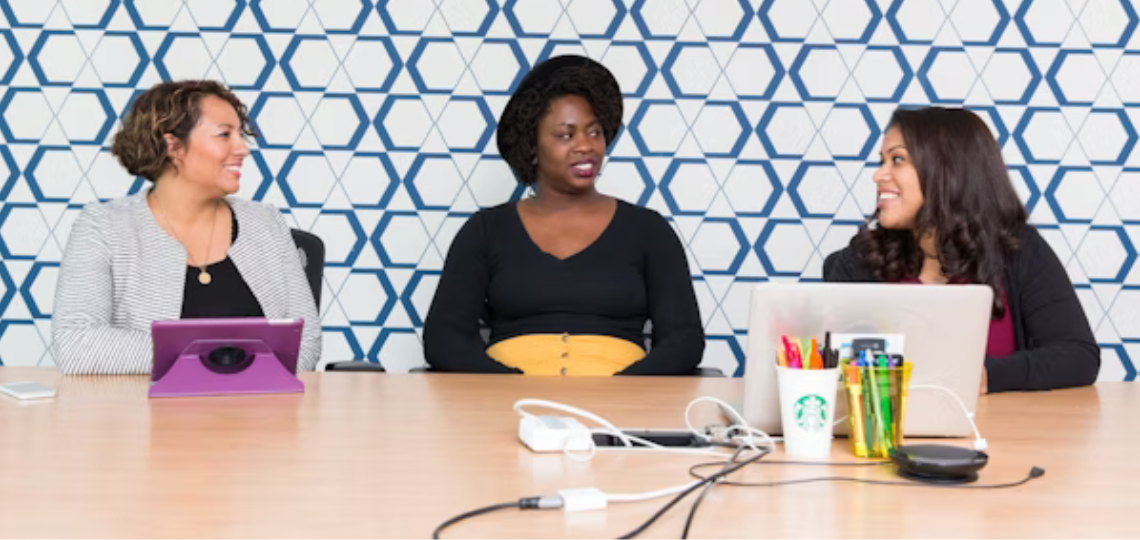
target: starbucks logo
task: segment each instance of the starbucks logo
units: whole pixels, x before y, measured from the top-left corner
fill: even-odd
[[[826,427],[827,417],[827,401],[820,396],[810,394],[800,398],[795,402],[794,409],[794,414],[797,425],[803,430],[811,432],[820,431]]]

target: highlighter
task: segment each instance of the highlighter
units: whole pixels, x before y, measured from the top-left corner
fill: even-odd
[[[894,442],[893,429],[894,425],[892,421],[890,391],[890,378],[893,371],[885,367],[886,361],[886,357],[880,357],[883,367],[878,368],[878,380],[876,381],[879,385],[880,391],[881,408],[883,416],[883,427],[884,437],[883,441],[888,450],[893,447]]]
[[[849,412],[851,431],[849,437],[853,446],[853,451],[857,457],[869,457],[865,436],[863,407],[861,406],[862,388],[860,381],[858,368],[854,366],[845,366],[845,373],[847,381]]]
[[[810,369],[822,369],[822,362],[817,363],[817,359],[819,358],[818,351],[818,345],[817,340],[813,337],[811,340],[811,346],[808,355],[808,361]]]
[[[882,408],[882,403],[879,388],[878,379],[875,367],[869,366],[867,369],[868,376],[865,381],[871,390],[871,398],[875,421],[875,443],[873,447],[876,455],[887,457],[886,453],[885,438],[887,434]]]
[[[873,413],[870,379],[870,370],[863,364],[857,368],[861,381],[865,383],[861,386],[862,409],[864,420],[864,436],[868,450],[868,456],[873,457],[877,455],[875,452],[875,423]]]
[[[903,368],[901,366],[890,370],[890,401],[894,422],[892,426],[893,443],[896,448],[902,445],[902,423],[901,394]]]
[[[786,336],[781,336],[786,352],[786,357],[787,367],[795,369],[801,368],[797,363],[797,357],[795,348],[792,343]]]

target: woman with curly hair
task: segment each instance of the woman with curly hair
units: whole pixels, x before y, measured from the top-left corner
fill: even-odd
[[[54,305],[52,332],[55,363],[67,374],[134,374],[151,372],[153,348],[150,329],[151,321],[203,317],[236,317],[303,318],[305,323],[297,368],[314,370],[320,355],[320,327],[315,303],[288,226],[274,207],[230,196],[238,191],[242,165],[249,152],[244,138],[252,133],[245,106],[224,86],[211,80],[160,83],[135,98],[110,149],[130,174],[143,177],[153,185],[135,195],[87,206],[73,223],[61,265]]]
[[[500,152],[521,183],[534,189],[533,197],[479,211],[466,222],[452,243],[424,329],[425,356],[433,370],[547,375],[690,374],[701,361],[705,338],[683,248],[669,224],[658,213],[600,194],[595,185],[607,149],[617,135],[622,122],[622,98],[617,82],[605,67],[585,57],[562,55],[536,66],[521,83],[501,115],[497,139]],[[652,322],[652,344],[649,353],[643,348],[646,320]],[[489,347],[480,334],[480,320],[490,328]]]
[[[1011,183],[997,143],[982,120],[968,110],[931,107],[917,110],[898,109],[892,116],[882,144],[882,162],[874,177],[878,195],[878,208],[845,249],[829,256],[824,264],[824,281],[845,282],[975,283],[989,285],[995,293],[982,382],[982,391],[1039,390],[1086,385],[1095,382],[1099,368],[1099,351],[1082,308],[1065,271],[1055,254],[1033,226],[1027,224],[1026,212]]]

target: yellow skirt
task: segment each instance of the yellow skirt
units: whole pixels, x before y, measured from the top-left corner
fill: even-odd
[[[533,334],[506,339],[491,346],[486,351],[489,356],[504,365],[518,369],[527,375],[564,376],[611,376],[643,358],[646,353],[641,347],[627,340],[610,336],[555,334]]]

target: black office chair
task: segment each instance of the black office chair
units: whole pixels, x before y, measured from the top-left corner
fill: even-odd
[[[302,265],[319,312],[322,289],[323,272],[325,259],[325,246],[320,237],[311,233],[297,229],[291,229],[292,237],[301,254]],[[326,371],[385,371],[379,365],[366,362],[347,361],[326,364]]]
[[[323,272],[325,257],[325,245],[318,235],[297,229],[291,229],[292,236],[295,244],[301,252],[303,268],[312,291],[313,296],[319,312],[322,287]]]

